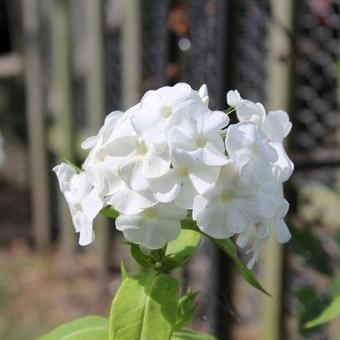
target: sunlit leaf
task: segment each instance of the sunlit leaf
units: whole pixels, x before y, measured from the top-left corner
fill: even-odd
[[[262,286],[258,281],[255,276],[242,262],[237,255],[237,251],[236,247],[233,242],[229,239],[215,239],[204,233],[199,230],[195,222],[192,221],[188,218],[182,221],[182,227],[186,229],[194,230],[200,232],[206,236],[210,239],[225,253],[235,262],[239,269],[241,274],[246,281],[251,285],[265,294],[271,296]]]
[[[194,292],[189,292],[180,298],[178,302],[178,310],[176,324],[176,328],[179,329],[189,325],[192,322],[193,314],[195,310],[197,305],[195,301],[196,298],[198,293]]]
[[[101,214],[102,214],[107,217],[109,218],[116,219],[119,215],[119,214],[116,210],[111,207],[105,207],[101,210]]]
[[[146,272],[125,278],[117,292],[112,304],[110,319],[110,340],[130,340],[134,339],[145,340],[169,339],[175,326],[178,303],[178,285],[175,279],[165,274],[150,272]]]
[[[190,230],[186,229],[182,229],[180,234],[178,238],[168,243],[166,250],[164,261],[166,268],[171,269],[182,266],[186,262],[187,262],[198,247],[199,247],[202,236],[198,231]]]
[[[239,269],[241,274],[246,281],[251,285],[265,294],[269,296],[271,295],[262,287],[262,286],[258,281],[254,274],[246,267],[239,258],[237,254],[236,246],[234,244],[230,239],[220,240],[222,239],[215,239],[211,238],[215,244],[219,246],[220,249],[224,252],[235,262]]]
[[[86,316],[81,318],[62,325],[58,327],[48,334],[40,338],[40,340],[92,340],[94,339],[107,340],[109,339],[109,323],[107,319],[97,316]]]
[[[305,285],[307,286],[300,287],[295,293],[297,299],[299,303],[298,306],[298,315],[299,323],[298,330],[300,335],[307,337],[319,330],[315,329],[305,329],[305,323],[317,317],[327,305],[327,300],[324,296],[320,294],[319,290],[315,287],[310,285]]]
[[[319,326],[332,320],[339,316],[340,316],[340,295],[338,295],[324,311],[316,318],[306,323],[305,326],[306,328],[310,328],[314,327]]]

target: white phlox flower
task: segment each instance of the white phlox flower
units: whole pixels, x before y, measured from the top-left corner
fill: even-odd
[[[272,146],[276,151],[278,155],[278,160],[274,163],[273,168],[273,172],[274,176],[278,181],[283,182],[288,180],[292,173],[294,169],[294,164],[289,158],[284,148],[283,141],[285,137],[287,137],[292,127],[292,123],[289,121],[289,117],[286,112],[281,110],[275,111],[270,111],[266,117],[262,125],[262,129],[270,141]]]
[[[177,206],[187,209],[192,209],[194,199],[199,193],[204,192],[207,188],[215,183],[220,173],[220,167],[206,165],[199,162],[189,153],[176,149],[172,149],[172,167],[166,175],[149,180],[150,188],[155,194],[155,198],[162,202],[174,202]]]
[[[88,177],[85,172],[77,173],[69,164],[62,163],[53,169],[58,178],[60,188],[64,195],[69,206],[71,213],[73,222],[76,232],[80,234],[79,239],[79,244],[84,246],[89,244],[94,240],[93,225],[93,221],[96,216],[104,206],[103,202],[90,182]]]
[[[125,156],[131,152],[131,140],[135,142],[136,136],[127,118],[127,114],[119,111],[115,111],[108,115],[105,120],[104,124],[97,135],[87,139],[81,144],[82,148],[90,151],[84,162],[82,167],[91,179],[95,186],[97,191],[103,198],[110,194],[120,182],[119,178],[117,178],[119,166],[125,158]]]
[[[248,264],[248,268],[252,268],[256,262],[262,249],[274,230],[278,242],[283,243],[288,242],[291,237],[289,230],[284,220],[289,208],[288,202],[284,198],[282,184],[274,180],[264,184],[259,188],[258,197],[259,207],[258,212],[259,216],[257,222],[252,224],[243,232],[239,236],[236,243],[242,248],[246,246],[249,247],[248,253],[252,253],[253,255]]]
[[[287,137],[292,127],[292,123],[290,122],[288,114],[284,110],[269,111],[267,116],[262,104],[253,102],[242,98],[237,90],[229,91],[227,95],[227,103],[235,108],[239,120],[243,122],[254,122],[263,132],[269,140],[271,145],[276,151],[278,155],[278,159],[273,165],[273,175],[278,181],[283,182],[288,180],[294,169],[294,164],[289,158],[284,148],[283,143],[284,138]]]
[[[116,228],[123,232],[125,238],[131,242],[142,245],[150,249],[159,249],[165,246],[170,241],[176,239],[180,232],[181,228],[180,220],[186,216],[186,210],[182,209],[170,204],[157,203],[159,204],[146,209],[138,214],[132,215],[119,215],[116,221]]]
[[[198,227],[207,234],[219,239],[228,238],[235,234],[244,231],[257,217],[257,210],[258,206],[257,197],[257,191],[255,187],[244,184],[240,179],[237,166],[234,162],[230,161],[227,165],[223,166],[221,170],[220,176],[216,183],[203,193],[198,196],[194,199],[193,210],[193,219],[197,221]]]
[[[248,128],[230,126],[227,131],[226,146],[229,156],[238,163],[242,180],[248,183],[252,183],[258,187],[258,221],[249,226],[238,238],[238,245],[242,247],[246,245],[251,246],[250,251],[254,255],[248,264],[249,268],[253,266],[272,231],[275,230],[279,242],[284,243],[290,239],[290,233],[284,219],[289,207],[288,202],[284,199],[282,182],[288,180],[294,170],[294,166],[283,146],[284,139],[289,133],[292,127],[288,114],[281,110],[266,112],[262,105],[242,98],[237,91],[229,91],[227,98],[228,104],[236,108],[237,117],[242,123],[236,125],[248,124]],[[252,141],[261,139],[261,143],[252,143]],[[249,128],[251,123],[257,127]],[[273,158],[273,150],[277,155]],[[259,138],[255,138],[256,132]]]
[[[275,232],[278,242],[283,243],[288,242],[291,237],[291,234],[284,220],[284,218],[288,211],[289,206],[288,202],[284,198],[278,203],[276,215],[271,218],[263,218],[256,223],[251,225],[243,232],[239,236],[237,240],[237,245],[242,248],[246,247],[250,247],[247,253],[252,253],[252,256],[247,265],[251,269],[257,261],[262,249],[267,241],[270,237],[273,231]]]
[[[129,172],[125,163],[134,161],[142,165],[142,158],[140,159],[133,153],[136,146],[137,136],[126,136],[124,137],[118,137],[106,146],[104,158],[87,163],[86,172],[103,200],[107,205],[111,205],[116,210],[125,214],[135,214],[148,207],[156,203],[156,202],[151,192],[145,184],[145,180],[141,175],[138,168],[136,172]],[[131,180],[130,186],[122,179]],[[132,189],[131,184],[137,187],[138,191]]]
[[[147,179],[150,178],[160,177],[168,172],[170,168],[170,159],[168,151],[159,152],[153,144],[139,137],[132,138],[129,140],[123,137],[115,141],[116,146],[119,150],[119,145],[121,144],[126,146],[128,151],[125,156],[118,169],[118,175],[134,190],[139,191],[147,189],[149,185]]]
[[[191,89],[190,85],[183,83],[179,83],[172,87],[167,86],[159,89],[146,92],[141,101],[139,111],[132,115],[131,122],[137,133],[150,142],[156,144],[166,146],[166,138],[169,128],[181,122],[184,117],[195,110],[200,106],[205,106],[197,92]]]
[[[252,122],[242,122],[228,127],[225,143],[227,151],[231,159],[235,161],[239,169],[242,180],[248,184],[259,184],[264,183],[272,178],[272,164],[278,160],[278,156],[276,151],[268,142],[267,138],[258,126]]]
[[[252,255],[246,266],[250,269],[252,269],[259,257],[262,249],[269,238],[272,231],[267,226],[256,223],[257,224],[252,224],[243,232],[238,236],[236,244],[241,248],[248,247],[247,253],[251,253]]]
[[[138,213],[144,209],[153,205],[157,202],[153,196],[151,191],[147,189],[142,191],[135,191],[128,186],[124,181],[117,177],[117,184],[113,191],[106,196],[106,200],[109,205],[119,212],[129,215]]]
[[[266,113],[264,108],[261,103],[255,103],[249,100],[242,98],[237,90],[232,90],[227,93],[227,103],[236,109],[237,118],[238,118],[240,122],[245,121],[251,121],[255,123],[262,123],[265,117]]]
[[[203,164],[215,166],[220,166],[227,163],[227,159],[225,155],[225,149],[221,135],[221,130],[229,124],[229,118],[223,111],[212,111],[204,107],[199,107],[194,114],[185,119],[179,124],[171,129],[168,139],[169,141],[170,149],[175,148],[186,151]]]
[[[132,190],[118,175],[107,166],[108,162],[100,164],[92,165],[87,168],[86,172],[91,181],[105,204],[111,206],[118,211],[127,214],[134,214],[156,203],[156,202],[150,190],[146,189],[147,190],[136,191]]]
[[[281,243],[285,243],[288,242],[291,237],[291,234],[285,221],[284,218],[288,212],[289,208],[289,204],[284,198],[278,208],[278,212],[276,216],[274,218],[266,220],[262,223],[265,223],[275,230],[277,240]]]
[[[275,217],[279,213],[280,207],[283,203],[284,199],[283,187],[281,183],[273,179],[259,185],[258,188],[258,203],[259,201],[258,210],[258,215],[262,218],[266,218],[271,219]]]

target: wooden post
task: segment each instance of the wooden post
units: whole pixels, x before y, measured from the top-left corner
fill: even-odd
[[[140,100],[141,74],[141,28],[140,5],[140,0],[124,0],[123,8],[122,41],[122,96],[123,108],[125,109],[134,105]]]
[[[71,55],[71,44],[70,23],[69,19],[70,11],[70,2],[67,0],[58,0],[52,2],[51,13],[51,34],[52,56],[52,67],[51,84],[49,96],[50,107],[54,120],[54,125],[50,132],[50,138],[52,146],[66,156],[72,159],[74,156],[75,135],[74,122],[74,113],[73,90],[72,78]],[[61,229],[61,245],[63,249],[63,253],[66,257],[70,257],[75,249],[75,234],[69,210],[63,195],[60,192],[58,197],[59,215],[59,222]]]
[[[46,151],[45,124],[45,118],[43,110],[43,92],[42,83],[41,60],[39,41],[39,0],[23,0],[22,5],[22,9],[24,32],[26,37],[25,42],[26,99],[29,145],[29,152],[31,187],[31,194],[33,218],[34,241],[38,249],[43,250],[48,248],[50,237],[50,215],[49,192],[47,169],[48,165]]]
[[[103,5],[102,1],[87,0],[86,4],[87,26],[87,49],[88,53],[87,58],[87,96],[89,111],[90,132],[95,135],[103,124],[106,108],[106,100],[105,92],[106,86],[104,69],[105,65],[104,50],[104,30]],[[98,248],[100,273],[102,278],[106,276],[109,266],[111,238],[110,240],[111,233],[109,228],[113,228],[113,223],[111,223],[104,217],[100,215],[96,218],[95,227],[97,241],[96,243]]]
[[[262,331],[261,340],[277,340],[282,339],[281,328],[281,317],[282,301],[281,297],[282,267],[282,246],[279,245],[273,234],[264,250],[260,265],[263,277],[262,281],[264,286],[271,294],[272,298],[264,296],[262,310]],[[277,109],[283,109],[288,110],[289,100],[289,87],[290,67],[289,58],[291,54],[291,48],[289,38],[284,30],[271,19],[269,27],[269,43],[267,97],[268,95],[267,107],[272,110]],[[280,22],[289,32],[292,27],[292,0],[285,1],[277,0],[271,0],[272,16],[276,20]]]

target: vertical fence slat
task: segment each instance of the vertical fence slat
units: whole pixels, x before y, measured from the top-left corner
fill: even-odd
[[[280,22],[286,29],[290,31],[292,26],[292,1],[271,0],[272,17],[276,19],[270,22],[269,38],[268,71],[268,78],[267,89],[268,99],[267,106],[272,110],[281,108],[288,110],[289,100],[289,85],[290,65],[287,60],[290,54],[290,42],[286,32],[283,28],[278,26],[276,22]],[[282,300],[281,296],[282,268],[282,247],[277,243],[274,233],[265,248],[263,254],[261,261],[261,269],[263,277],[263,283],[266,288],[272,294],[273,298],[263,297],[262,318],[262,331],[261,340],[278,340],[282,338],[281,323]]]
[[[89,107],[89,117],[90,131],[95,135],[103,123],[106,107],[105,91],[104,60],[104,43],[103,39],[104,35],[103,2],[99,1],[87,0],[86,4],[87,24],[87,49],[88,53],[87,60],[87,99]],[[100,272],[102,277],[106,276],[109,267],[110,249],[111,240],[108,220],[101,216],[97,216],[95,224],[98,251],[99,253],[99,262]]]
[[[65,0],[52,1],[51,14],[51,35],[52,63],[51,84],[49,96],[52,114],[54,119],[54,124],[52,132],[53,146],[57,148],[62,154],[72,159],[74,156],[74,142],[75,138],[74,121],[74,112],[73,89],[72,76],[71,53],[71,40],[69,14],[70,16],[70,6],[69,1]],[[61,246],[66,257],[70,257],[75,249],[75,234],[68,207],[62,194],[58,193],[59,224],[61,231],[60,238],[61,242]]]
[[[142,28],[141,13],[141,0],[124,0],[122,13],[123,17],[121,29],[121,65],[122,69],[121,76],[121,98],[122,108],[126,109],[136,104],[140,100],[141,82],[141,65],[142,61],[141,46],[141,40],[142,36],[141,32]],[[132,261],[127,264],[129,269],[133,270],[139,267],[133,259]]]
[[[35,0],[24,0],[22,4],[24,33],[26,37],[25,42],[26,99],[29,143],[30,175],[31,179],[31,194],[33,218],[34,238],[35,244],[39,250],[47,249],[50,240],[50,215],[49,192],[49,187],[47,171],[47,163],[45,131],[45,119],[43,109],[43,97],[40,50],[39,41],[39,1]]]
[[[122,96],[123,108],[125,109],[137,103],[140,99],[141,79],[141,13],[140,11],[141,7],[140,0],[125,0],[123,6],[122,44]]]
[[[339,338],[340,330],[340,323],[338,319],[336,319],[330,322],[330,340],[336,340]],[[336,68],[336,73],[337,81],[336,85],[337,89],[336,96],[336,101],[338,109],[340,110],[340,64],[340,60],[338,57]],[[338,175],[340,179],[340,169],[338,167],[337,173],[337,177]],[[340,185],[339,183],[336,187],[337,190],[340,190]],[[340,140],[340,132],[338,129],[338,140]],[[340,29],[338,29],[338,32],[340,32]]]

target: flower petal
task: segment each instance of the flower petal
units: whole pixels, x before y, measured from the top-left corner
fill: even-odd
[[[56,174],[58,179],[60,189],[63,193],[69,190],[70,189],[70,185],[71,179],[76,173],[75,169],[71,166],[65,163],[61,163],[53,168],[53,170]]]
[[[192,209],[193,207],[193,203],[194,199],[198,194],[198,193],[193,185],[191,181],[188,177],[184,177],[174,201],[177,206],[186,209]]]
[[[140,212],[144,209],[153,205],[155,202],[152,197],[151,193],[146,192],[138,193],[130,189],[125,185],[123,184],[120,189],[112,193],[108,201],[108,204],[112,205],[115,210],[124,214],[129,215],[136,214]]]
[[[88,219],[91,223],[103,207],[104,206],[103,202],[98,195],[94,189],[92,189],[90,193],[85,197],[81,204],[83,213]]]
[[[217,202],[207,207],[198,214],[197,215],[197,223],[200,230],[209,235],[215,238],[221,239],[225,239],[230,237],[234,234],[229,230],[225,220],[225,207],[223,203]]]
[[[289,133],[292,127],[292,123],[289,121],[289,117],[286,111],[280,110],[270,111],[264,121],[262,127],[267,136],[272,142],[276,142],[280,143]]]
[[[170,161],[166,154],[158,155],[154,153],[150,152],[149,153],[145,158],[142,164],[141,173],[143,177],[148,178],[152,178],[159,177],[165,174],[169,171],[170,167]]]
[[[283,218],[276,223],[276,234],[278,242],[283,243],[285,243],[289,241],[291,237],[291,234],[286,223],[285,222]]]
[[[142,157],[137,156],[128,160],[119,167],[119,177],[129,186],[134,190],[139,191],[147,189],[149,185],[147,181],[142,175],[143,161]]]

